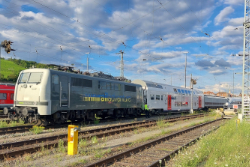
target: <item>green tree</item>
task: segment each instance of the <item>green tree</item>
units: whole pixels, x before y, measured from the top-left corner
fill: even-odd
[[[7,80],[10,81],[16,82],[18,76],[14,74],[11,74],[7,76]]]

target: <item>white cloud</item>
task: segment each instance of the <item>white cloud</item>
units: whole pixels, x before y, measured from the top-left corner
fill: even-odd
[[[224,4],[225,2],[225,4],[234,5],[243,5],[244,4],[244,0],[225,0]]]
[[[229,20],[228,15],[234,12],[234,9],[230,6],[228,7],[227,7],[220,11],[220,13],[216,16],[214,20],[216,26],[217,25],[218,25],[222,22],[228,21]]]

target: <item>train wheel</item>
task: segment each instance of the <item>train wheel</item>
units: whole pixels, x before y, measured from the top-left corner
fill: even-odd
[[[41,119],[38,119],[36,125],[39,126],[43,123],[42,122]]]
[[[41,126],[47,126],[49,124],[47,120],[45,119],[41,119],[41,123],[42,121]]]

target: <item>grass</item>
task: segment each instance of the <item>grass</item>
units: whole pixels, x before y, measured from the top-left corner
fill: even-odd
[[[95,136],[94,135],[91,139],[91,142],[94,144],[98,143],[98,138]]]
[[[175,163],[174,166],[189,166],[193,167],[198,166],[206,167],[217,166],[238,166],[245,167],[249,166],[250,162],[250,155],[249,151],[250,145],[250,126],[249,122],[243,122],[237,126],[234,118],[225,124],[216,131],[208,136],[204,137],[191,149],[187,150],[183,150],[174,160]]]
[[[29,131],[33,133],[34,134],[38,134],[42,133],[42,132],[44,129],[44,127],[40,126],[38,126],[34,125]]]
[[[67,152],[66,151],[66,149],[64,145],[64,141],[61,139],[59,139],[58,144],[58,152],[63,153]]]
[[[0,128],[12,127],[24,125],[24,121],[20,120],[18,122],[16,121],[11,121],[9,124],[5,121],[0,121]]]
[[[80,139],[79,143],[79,147],[82,148],[86,147],[87,145],[87,140],[85,139]]]
[[[6,121],[0,121],[0,128],[4,128],[9,126],[8,125]]]
[[[12,74],[18,74],[19,72],[20,71],[26,69],[18,65],[11,61],[1,59],[1,70],[0,68],[1,74],[3,74],[5,79],[6,78],[8,78],[6,77]]]
[[[99,119],[95,119],[94,122],[94,124],[99,124],[100,120]]]

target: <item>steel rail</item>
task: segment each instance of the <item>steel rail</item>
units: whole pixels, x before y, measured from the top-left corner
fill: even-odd
[[[155,146],[173,138],[180,136],[183,134],[187,133],[204,126],[215,122],[218,121],[222,120],[224,118],[220,118],[222,119],[219,119],[205,123],[189,128],[182,130],[179,131],[163,137],[162,138],[151,141],[134,148],[128,150],[121,153],[107,158],[91,164],[90,164],[85,167],[99,167],[104,166],[113,165],[113,163],[131,156],[132,155],[137,153]],[[159,166],[159,160],[160,160],[163,162],[164,158],[171,157],[169,156],[175,153],[179,150],[176,150],[172,152],[165,151],[166,154],[167,152],[167,156],[163,157],[163,158],[159,159],[157,157],[157,161],[156,161],[152,164],[149,166]],[[122,163],[117,162],[121,165],[130,166],[139,166],[139,164],[135,165],[130,164],[126,163]],[[191,142],[195,141],[198,138],[196,138],[182,146],[181,148],[182,148],[187,145]]]
[[[0,155],[0,159],[3,159],[7,157],[10,157],[24,154],[25,153],[32,153],[37,151],[41,149],[41,147],[51,148],[52,147],[57,147],[58,142],[59,138],[63,140],[65,145],[67,144],[67,134],[61,134],[63,135],[59,135],[34,139],[29,140],[3,144],[0,147],[1,148]],[[107,127],[89,130],[80,131],[78,135],[79,135],[79,138],[86,139],[88,139],[94,136],[98,137],[98,138],[117,134],[128,131],[132,131],[136,128],[145,127],[155,126],[157,124],[156,120],[150,121],[143,121],[126,124],[122,125],[118,125]],[[181,120],[190,119],[204,116],[202,115],[193,115],[189,116],[186,116],[178,118],[168,119],[164,120],[167,122],[173,122]]]
[[[34,126],[32,125],[27,125],[23,126],[19,126],[11,127],[0,128],[0,135],[12,134],[17,133],[21,133],[30,131],[30,129]],[[54,125],[49,125],[44,128],[47,129],[62,128],[72,123],[68,123],[66,124],[58,125],[52,126]],[[183,118],[192,116],[193,115],[190,115],[186,116],[177,116],[166,118],[168,119],[172,119],[179,118],[183,117]],[[198,114],[196,115],[204,116],[204,114]],[[105,122],[105,120],[101,120],[102,123]],[[111,120],[106,120],[106,121],[110,121]],[[74,122],[73,124],[75,124]]]

